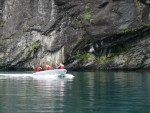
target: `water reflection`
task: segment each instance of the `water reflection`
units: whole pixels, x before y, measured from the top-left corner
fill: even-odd
[[[51,79],[53,80],[48,79],[50,80],[35,80],[37,89],[38,89],[38,93],[39,95],[44,94],[46,98],[47,97],[52,96],[55,92],[59,92],[59,94],[62,98],[64,95],[64,94],[67,82],[71,81],[74,79],[67,81],[69,80],[63,79],[59,79],[55,80]]]
[[[150,94],[150,86],[149,88],[150,82],[149,83],[150,78],[149,73],[135,72],[102,72],[92,73],[87,72],[89,73],[83,73],[81,78],[79,79],[82,83],[79,90],[83,90],[84,88],[84,92],[81,91],[78,96],[80,96],[81,101],[80,106],[82,106],[84,112],[98,113],[99,112],[108,113],[112,112],[117,113],[134,113],[147,112],[149,111],[147,107],[147,105],[149,105],[150,100],[150,96],[147,94]]]
[[[35,80],[36,85],[33,85],[37,88],[37,92],[35,96],[38,99],[36,100],[41,100],[42,98],[42,101],[39,101],[39,104],[41,105],[37,105],[35,106],[39,108],[36,110],[41,110],[41,109],[44,111],[48,112],[48,111],[52,113],[56,112],[56,111],[61,113],[62,111],[63,113],[64,102],[64,98],[66,91],[67,90],[72,89],[72,85],[73,79],[59,78],[58,79],[54,79],[42,80]],[[69,84],[69,88],[68,86]],[[41,107],[42,105],[42,108]]]
[[[58,112],[63,112],[63,108],[64,104],[63,103],[66,90],[70,90],[72,87],[72,85],[73,79],[68,78],[50,77],[41,77],[37,79],[32,77],[23,76],[18,74],[17,76],[12,74],[12,76],[11,76],[7,74],[5,75],[3,74],[0,80],[0,101],[1,99],[0,106],[0,113],[10,113],[10,111],[13,113],[31,113],[48,112],[53,113],[57,111]]]
[[[52,113],[148,113],[150,110],[149,105],[150,107],[150,77],[148,72],[72,72],[73,75],[75,75],[75,78],[70,80],[70,79],[63,78],[55,79],[51,78],[43,79],[30,78],[24,79],[15,79],[17,78],[9,79],[11,78],[0,79],[0,113],[10,113],[10,111],[13,113],[37,113],[41,112],[43,113],[47,112]]]
[[[39,80],[39,78],[37,79],[34,78],[33,83],[34,88],[35,86],[36,92],[33,92],[34,96],[33,94],[32,96],[33,101],[34,103],[36,99],[36,106],[32,106],[33,110],[37,112],[41,111],[43,112],[56,113],[54,112],[61,113],[65,113],[65,110],[64,110],[66,103],[66,99],[71,96],[72,96],[72,92],[74,80],[74,78],[57,78],[51,77],[47,79],[43,78],[42,80],[41,76]],[[71,101],[72,103],[74,102],[72,101]]]

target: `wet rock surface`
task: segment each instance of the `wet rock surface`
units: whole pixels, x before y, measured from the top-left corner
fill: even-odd
[[[41,64],[44,65],[48,63],[53,65],[57,62],[64,62],[67,69],[74,70],[98,70],[121,69],[148,69],[150,64],[149,54],[150,32],[150,0],[93,0],[95,1],[87,0],[24,0],[1,0],[0,5],[0,69],[33,69]]]

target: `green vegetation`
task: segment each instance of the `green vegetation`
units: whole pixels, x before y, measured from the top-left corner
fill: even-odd
[[[125,64],[129,64],[131,60],[131,58],[127,58],[125,62]]]
[[[123,48],[119,47],[121,48],[118,48],[118,53],[117,51],[118,54],[129,51],[130,47]]]
[[[86,5],[85,8],[86,10],[90,10],[92,8],[88,5]]]
[[[28,59],[31,55],[33,51],[34,50],[30,50],[27,55],[23,57],[21,61],[24,61]]]
[[[84,19],[90,22],[92,18],[92,15],[88,13],[84,15]]]
[[[32,50],[29,51],[26,56],[23,57],[22,60],[23,61],[27,60],[31,55],[32,53],[40,48],[40,44],[39,43],[35,43],[34,45],[33,43]]]
[[[121,31],[124,33],[134,32],[140,29],[138,28],[133,28],[129,29],[125,29]]]
[[[150,24],[143,24],[143,25],[136,28],[123,29],[122,32],[125,33],[134,32],[145,27],[150,27]]]
[[[97,58],[93,61],[96,63],[98,63],[105,64],[113,61],[114,57],[115,56],[110,56],[112,57],[101,58]]]
[[[35,51],[36,50],[40,48],[40,44],[39,43],[35,43],[32,47]]]
[[[129,51],[129,49],[132,47],[123,48],[119,47],[121,48],[118,48],[117,52],[113,53],[110,57],[102,58],[97,58],[93,61],[96,63],[105,64],[112,62],[117,55],[118,57],[121,53]],[[130,59],[126,60],[126,63],[129,63],[130,61]]]
[[[0,27],[4,27],[5,22],[1,20],[0,21]]]
[[[84,60],[82,61],[87,62],[90,57],[88,54],[80,54],[78,57],[78,58]]]
[[[135,0],[136,9],[137,15],[137,19],[140,20],[142,19],[142,6],[139,0]]]
[[[142,15],[138,15],[137,18],[137,19],[141,20],[142,19]]]
[[[29,59],[29,58],[33,53],[34,55],[34,51],[35,52],[40,48],[40,44],[39,43],[35,43],[35,45],[34,43],[31,50],[29,50],[29,51],[21,60],[21,62],[23,62]],[[24,52],[25,51],[20,52],[23,54]],[[27,47],[28,47],[28,46],[27,45]]]
[[[84,13],[84,18],[85,20],[90,22],[92,18],[92,15],[90,13],[86,13],[85,15]],[[91,11],[91,6],[90,8],[89,4],[85,6],[85,10],[89,11],[90,9]]]
[[[116,52],[111,55],[111,57],[114,57],[120,55],[122,53],[128,52],[131,48],[132,47],[126,47],[122,48],[124,47],[119,47]]]
[[[143,27],[150,27],[150,24],[144,24]]]
[[[83,28],[83,25],[81,21],[79,21],[78,24],[79,28]]]

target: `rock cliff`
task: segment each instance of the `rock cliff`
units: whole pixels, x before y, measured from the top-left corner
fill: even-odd
[[[50,64],[54,64],[57,62],[64,62],[68,69],[76,70],[81,69],[85,70],[118,69],[149,69],[150,65],[150,0],[80,0],[1,0],[0,5],[0,69],[33,69],[40,64],[44,65],[48,63]]]

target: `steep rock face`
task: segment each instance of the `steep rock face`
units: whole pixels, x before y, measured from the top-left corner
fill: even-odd
[[[0,3],[0,66],[1,69],[10,69],[15,68],[19,69],[23,68],[27,69],[34,68],[40,64],[44,65],[47,63],[53,64],[56,62],[66,62],[67,68],[74,69],[131,69],[148,68],[150,63],[149,54],[150,22],[150,0],[93,0],[95,1],[87,0],[24,0],[1,0]]]

